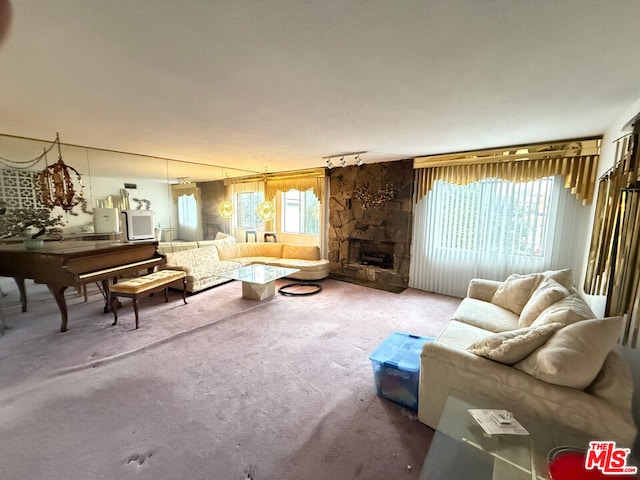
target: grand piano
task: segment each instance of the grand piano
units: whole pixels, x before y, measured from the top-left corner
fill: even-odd
[[[101,282],[105,296],[105,312],[109,311],[109,284],[119,276],[143,270],[150,272],[157,266],[165,263],[165,257],[157,251],[158,241],[119,242],[112,240],[100,241],[54,241],[46,242],[42,250],[28,250],[21,244],[0,245],[0,276],[13,277],[18,285],[22,306],[22,312],[26,311],[27,305],[25,279],[32,279],[35,283],[46,284],[55,299],[61,314],[60,332],[67,331],[68,312],[64,293],[68,287],[75,287],[95,282]]]

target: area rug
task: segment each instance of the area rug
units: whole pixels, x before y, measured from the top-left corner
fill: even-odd
[[[280,296],[261,302],[242,300],[240,282],[232,282],[188,297],[188,305],[182,305],[179,293],[172,291],[168,305],[158,296],[140,301],[140,329],[133,330],[133,314],[126,302],[117,326],[111,327],[112,314],[103,314],[100,296],[92,294],[87,301],[69,294],[69,331],[58,333],[59,317],[52,299],[44,297],[29,304],[29,312],[22,314],[14,301],[3,299],[3,315],[9,327],[0,338],[0,453],[3,479],[221,479],[370,479],[417,478],[434,431],[417,421],[415,411],[377,396],[369,354],[394,331],[436,337],[461,300],[409,289],[399,295],[332,280],[324,280],[321,294],[301,298]]]

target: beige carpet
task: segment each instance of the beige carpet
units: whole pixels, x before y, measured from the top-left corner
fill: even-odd
[[[142,301],[140,330],[133,330],[133,311],[125,300],[117,327],[111,327],[112,314],[102,314],[101,297],[94,290],[87,303],[70,291],[69,332],[59,333],[59,315],[53,301],[42,287],[30,285],[29,313],[20,313],[15,290],[0,300],[7,329],[0,338],[0,455],[2,479],[240,479],[374,479],[417,478],[433,432],[416,420],[415,412],[376,396],[369,354],[393,331],[436,337],[461,300],[410,289],[396,294],[334,280],[324,280],[321,294],[301,298],[278,296],[263,302],[241,300],[241,285],[235,281],[189,297],[185,306],[176,291],[166,305],[161,295]]]

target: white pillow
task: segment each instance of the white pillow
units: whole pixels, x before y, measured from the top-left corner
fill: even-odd
[[[520,327],[527,327],[531,325],[545,309],[569,295],[569,291],[555,280],[548,278],[542,282],[534,292],[531,297],[522,310],[519,319],[519,323]]]
[[[475,342],[466,349],[470,352],[504,364],[510,365],[522,360],[546,342],[549,337],[557,330],[562,327],[560,323],[552,323],[537,327],[530,327],[504,332],[494,334]]]
[[[596,316],[579,294],[575,293],[564,298],[553,304],[540,313],[531,326],[538,326],[547,323],[559,322],[565,326],[582,320],[595,318]]]
[[[567,289],[572,289],[574,282],[572,271],[569,267],[565,269],[552,271],[550,270],[542,273],[545,279],[552,279],[554,280]]]
[[[515,364],[514,367],[546,382],[584,390],[594,381],[602,367],[607,356],[615,345],[622,332],[623,321],[621,316],[608,318],[583,320],[564,327],[557,331],[546,343],[523,360]]]
[[[492,303],[520,315],[522,310],[541,281],[544,278],[542,274],[532,274],[526,275],[512,274],[499,286],[492,298],[491,303]]]

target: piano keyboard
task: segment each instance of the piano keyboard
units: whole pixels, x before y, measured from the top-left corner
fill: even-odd
[[[138,269],[142,269],[150,265],[154,265],[159,264],[161,259],[153,258],[142,261],[132,263],[86,273],[78,275],[79,280],[89,282],[93,281],[98,277],[103,277],[108,276],[125,271],[130,271]]]

